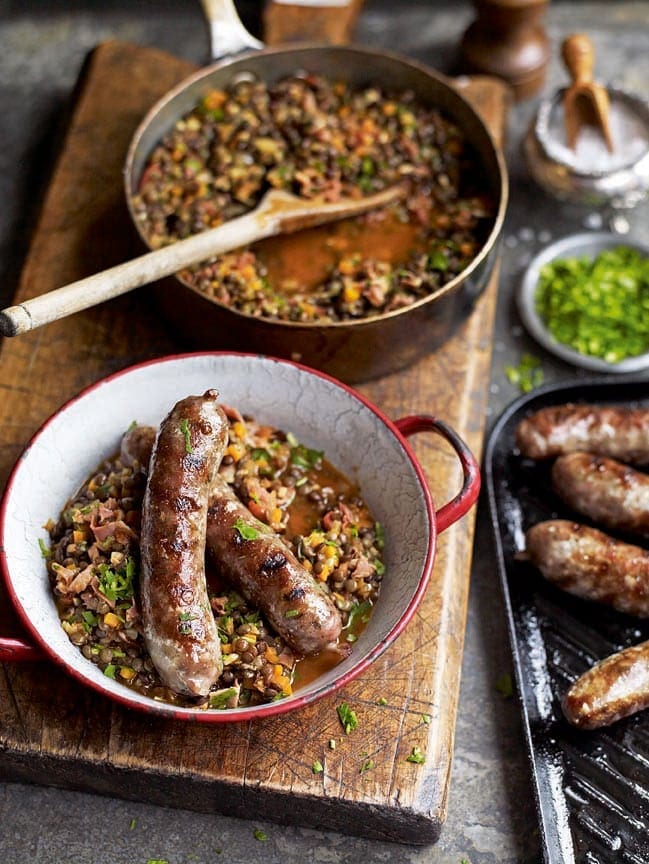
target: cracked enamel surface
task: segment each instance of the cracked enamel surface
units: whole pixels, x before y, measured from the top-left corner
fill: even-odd
[[[199,354],[166,359],[134,368],[98,384],[72,402],[46,423],[19,461],[7,489],[2,534],[11,594],[37,640],[56,653],[67,669],[94,686],[137,705],[150,705],[152,701],[103,676],[70,642],[59,624],[38,542],[39,538],[49,545],[49,537],[42,526],[51,518],[56,519],[66,500],[105,457],[117,452],[122,434],[132,422],[157,425],[178,399],[216,387],[221,402],[294,434],[306,446],[323,450],[330,461],[358,483],[375,517],[384,525],[386,540],[386,574],[377,607],[349,658],[329,673],[285,701],[289,703],[328,688],[337,677],[351,672],[391,634],[411,603],[422,578],[432,538],[425,498],[417,473],[403,445],[377,413],[352,392],[338,384],[286,362],[254,356],[223,354]],[[156,702],[156,710],[178,715],[178,709]],[[240,720],[252,709],[236,709],[227,713]],[[193,708],[180,713],[193,714]]]

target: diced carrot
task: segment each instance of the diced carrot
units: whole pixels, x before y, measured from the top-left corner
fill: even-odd
[[[107,612],[103,617],[103,621],[106,626],[112,628],[116,628],[120,626],[120,619],[115,613],[111,612]]]

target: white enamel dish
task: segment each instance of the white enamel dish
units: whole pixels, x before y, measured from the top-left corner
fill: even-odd
[[[225,353],[202,353],[163,358],[126,369],[88,388],[53,415],[34,436],[12,471],[0,509],[0,566],[8,594],[30,642],[0,637],[0,660],[16,661],[40,657],[54,661],[78,680],[127,707],[175,718],[212,722],[242,721],[291,710],[332,692],[359,674],[389,646],[411,619],[428,585],[434,560],[437,534],[463,516],[476,500],[480,485],[479,466],[460,438],[442,422],[427,415],[408,416],[393,423],[355,391],[325,375],[290,362],[253,355]],[[179,398],[217,388],[222,402],[294,434],[306,445],[320,450],[348,476],[357,480],[368,504],[385,531],[386,571],[381,594],[368,624],[353,647],[352,653],[339,665],[289,697],[266,705],[219,711],[180,707],[155,701],[106,676],[71,643],[60,625],[38,540],[50,545],[44,526],[49,519],[56,519],[65,503],[103,459],[117,452],[122,434],[134,422],[157,425]],[[459,457],[464,477],[463,487],[453,500],[435,511],[423,472],[405,438],[423,430],[445,436]]]

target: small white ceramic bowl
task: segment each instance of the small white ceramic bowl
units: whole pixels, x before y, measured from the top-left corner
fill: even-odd
[[[437,534],[461,517],[476,501],[481,479],[476,461],[456,434],[443,423],[423,414],[392,422],[356,392],[325,375],[290,362],[253,355],[222,353],[201,353],[164,358],[126,369],[88,388],[53,415],[36,434],[12,471],[0,509],[0,566],[9,596],[33,644],[6,638],[0,640],[0,660],[33,659],[42,653],[83,683],[129,707],[174,718],[214,722],[242,721],[291,710],[333,691],[360,673],[390,645],[414,614],[429,581],[435,555]],[[132,422],[157,425],[179,398],[217,388],[222,402],[294,434],[308,447],[321,449],[336,466],[359,483],[366,501],[386,532],[386,574],[375,610],[347,659],[290,697],[267,705],[218,711],[179,707],[152,700],[107,677],[72,644],[60,625],[38,541],[50,542],[43,526],[50,518],[56,519],[64,504],[103,459],[117,452],[122,434]],[[454,448],[463,466],[464,484],[458,496],[436,512],[421,469],[405,437],[423,430],[443,435]]]
[[[637,372],[649,368],[649,352],[622,360],[616,363],[611,363],[597,357],[582,354],[557,341],[549,331],[536,310],[535,296],[541,269],[547,264],[558,259],[584,257],[595,258],[602,250],[625,246],[639,250],[645,256],[649,256],[649,248],[623,236],[605,232],[586,232],[568,236],[548,245],[530,262],[519,285],[516,297],[519,314],[526,328],[536,341],[548,351],[566,362],[592,371],[617,374]]]

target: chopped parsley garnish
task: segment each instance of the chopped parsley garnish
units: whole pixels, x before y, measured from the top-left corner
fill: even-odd
[[[298,617],[300,613],[298,609],[289,609],[284,613],[284,617],[287,618],[291,618]]]
[[[287,440],[291,446],[291,453],[290,458],[292,464],[305,470],[311,469],[317,466],[322,459],[323,455],[323,451],[308,448],[300,443],[292,436],[287,436]]]
[[[346,734],[348,734],[356,729],[358,724],[358,719],[356,714],[345,701],[337,707],[337,712],[339,720]]]
[[[42,538],[38,538],[38,542],[41,554],[41,555],[45,560],[51,557],[51,551],[46,545]]]
[[[367,758],[363,763],[360,769],[360,775],[376,767],[376,762],[372,759]]]
[[[232,697],[237,697],[239,691],[237,687],[230,687],[217,691],[209,696],[209,708],[214,709],[222,709],[227,708],[227,704]]]
[[[124,565],[120,568],[112,569],[106,563],[98,565],[99,577],[99,589],[108,600],[128,600],[132,599],[134,592],[134,587],[133,582],[135,574],[135,561],[131,558],[127,558]]]
[[[423,764],[425,761],[425,756],[419,747],[414,746],[410,754],[406,759],[406,761],[417,764]]]
[[[367,600],[360,603],[357,603],[349,610],[346,628],[351,629],[356,622],[367,623],[372,606],[371,602]]]
[[[97,616],[91,611],[87,610],[87,611],[82,612],[83,625],[86,632],[90,632],[91,628],[95,626],[98,622]]]
[[[388,700],[384,697],[380,697],[377,701],[377,705],[379,705],[383,706],[388,704],[387,701]]]
[[[117,668],[114,664],[110,664],[105,667],[104,672],[104,676],[114,679],[116,675]]]
[[[322,763],[318,760],[317,759],[313,762],[312,767],[312,771],[314,774],[323,773],[324,769]]]
[[[248,524],[240,517],[239,516],[234,526],[243,540],[256,540],[260,535],[259,530]]]
[[[428,256],[428,265],[430,269],[438,270],[444,272],[448,270],[449,265],[447,257],[441,249],[437,248],[432,248]]]
[[[264,841],[268,840],[268,836],[262,829],[256,828],[253,832],[254,838],[259,841]]]
[[[504,370],[509,383],[517,385],[522,393],[528,393],[534,388],[539,386],[543,383],[544,375],[540,360],[528,353],[524,353],[522,356],[518,366],[507,365]]]
[[[384,546],[385,537],[383,525],[377,521],[374,526],[375,534],[375,545],[381,550]]]
[[[187,419],[182,419],[180,426],[180,432],[184,435],[185,441],[185,449],[187,454],[191,454],[193,450],[191,443],[190,427]]]
[[[199,617],[193,612],[180,612],[178,616],[178,632],[182,635],[190,635],[192,632],[192,626],[190,622],[197,619]]]

